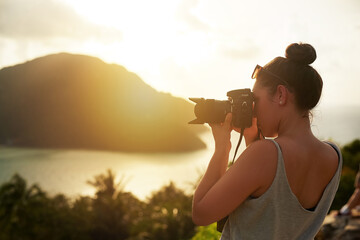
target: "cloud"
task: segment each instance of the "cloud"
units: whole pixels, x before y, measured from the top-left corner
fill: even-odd
[[[182,0],[179,6],[178,7],[177,13],[176,13],[178,18],[182,21],[187,24],[187,26],[191,28],[191,29],[205,31],[209,30],[210,26],[209,26],[198,18],[192,11],[198,4],[199,0]]]
[[[72,9],[66,5],[52,0],[34,0],[30,1],[26,0],[0,0],[0,37],[15,39],[33,39],[56,38],[85,39],[91,37],[99,37],[105,40],[105,41],[114,38],[121,39],[121,32],[115,29],[108,28],[88,22],[82,18]]]
[[[243,59],[247,60],[255,58],[260,55],[261,50],[259,46],[251,45],[250,44],[240,45],[239,44],[236,46],[229,46],[225,45],[220,47],[219,50],[220,53],[227,57],[235,59]]]

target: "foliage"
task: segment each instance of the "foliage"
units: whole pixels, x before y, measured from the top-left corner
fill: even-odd
[[[25,180],[18,175],[14,175],[10,181],[10,182],[3,184],[0,189],[0,238],[5,240],[10,239],[67,239],[69,231],[72,227],[71,219],[69,219],[70,209],[69,203],[65,196],[61,195],[58,195],[52,198],[47,197],[46,193],[41,190],[36,184],[28,188]],[[61,225],[61,229],[57,227]]]
[[[191,240],[216,240],[220,239],[221,233],[216,230],[217,223],[214,223],[208,226],[203,226],[197,227],[196,233]]]
[[[177,188],[172,182],[155,192],[145,201],[138,200],[133,194],[124,191],[123,178],[119,183],[115,183],[116,176],[110,169],[106,173],[98,175],[88,182],[97,190],[93,197],[81,196],[75,199],[70,199],[61,194],[50,196],[36,184],[28,186],[25,180],[17,174],[0,186],[0,240],[43,240],[47,239],[62,240],[105,240],[109,239],[116,240],[143,240],[147,239],[166,240],[186,240],[219,239],[220,233],[216,231],[216,224],[203,227],[195,227],[191,218],[191,212],[192,196],[188,196],[183,190]],[[343,169],[339,188],[331,209],[339,209],[350,197],[354,189],[354,181],[360,162],[360,140],[356,140],[341,148],[344,161]]]
[[[165,240],[173,240],[190,239],[194,233],[194,226],[191,215],[192,198],[188,196],[182,191],[177,188],[171,181],[170,184],[164,187],[159,191],[152,194],[152,196],[148,199],[148,203],[145,210],[146,217],[143,223],[147,232],[152,234],[148,236],[150,239]]]
[[[344,165],[345,166],[351,169],[356,173],[359,167],[360,161],[360,140],[358,139],[357,139],[352,142],[346,145],[342,148],[342,153],[343,157]]]
[[[346,145],[341,148],[341,152],[343,157],[343,168],[339,188],[337,192],[333,203],[330,209],[340,209],[348,200],[352,194],[354,190],[354,183],[356,174],[359,169],[360,159],[360,140],[357,139]]]
[[[195,234],[195,228],[191,219],[191,196],[187,196],[184,192],[171,183],[153,194],[147,201],[141,201],[130,193],[123,190],[122,180],[116,185],[114,173],[109,169],[105,174],[101,174],[87,182],[97,189],[94,197],[82,196],[72,200],[61,194],[51,197],[46,194],[38,185],[27,186],[26,181],[20,176],[16,174],[7,182],[0,186],[0,240],[15,240],[19,239],[26,240],[34,239],[39,240],[45,239],[108,240],[126,239],[131,240],[154,239],[164,240],[189,239]]]

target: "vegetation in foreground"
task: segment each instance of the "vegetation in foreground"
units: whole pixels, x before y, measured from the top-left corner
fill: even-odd
[[[192,196],[186,194],[173,183],[163,187],[159,191],[155,192],[145,201],[141,201],[132,194],[124,191],[121,183],[115,183],[115,176],[110,169],[106,173],[96,176],[88,183],[97,189],[94,197],[82,196],[75,199],[71,199],[62,194],[50,196],[37,185],[28,186],[25,179],[16,174],[7,182],[0,186],[0,240],[33,240],[64,239],[69,240],[73,239],[80,240],[121,240],[141,240],[145,239],[168,240],[183,240],[190,239],[194,240],[219,239],[220,234],[216,230],[216,224],[204,227],[196,227],[191,221],[191,208]],[[354,189],[354,179],[360,163],[360,140],[356,140],[342,147],[344,162],[340,185],[331,209],[338,209],[348,200]]]

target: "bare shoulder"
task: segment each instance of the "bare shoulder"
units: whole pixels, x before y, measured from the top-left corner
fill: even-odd
[[[271,140],[267,140],[263,139],[265,140],[259,140],[251,144],[247,147],[243,153],[245,156],[258,159],[261,161],[261,159],[267,159],[268,157],[272,157],[277,156],[277,149],[275,143],[274,144]]]
[[[258,140],[247,147],[237,160],[234,165],[234,170],[238,168],[238,173],[241,173],[242,176],[246,176],[249,185],[249,183],[253,184],[252,189],[254,190],[249,194],[254,197],[258,197],[264,193],[270,186],[276,174],[278,153],[276,146],[271,140]],[[239,176],[240,174],[236,175]]]
[[[272,141],[268,140],[258,140],[247,147],[243,152],[235,163],[234,167],[235,166],[239,167],[243,169],[247,169],[250,171],[255,171],[259,176],[259,174],[264,177],[268,176],[271,178],[276,169],[277,164],[277,160],[278,154],[276,146]]]
[[[336,171],[340,162],[339,154],[341,154],[340,152],[336,152],[340,149],[337,150],[333,147],[337,145],[333,143],[330,144],[325,142],[321,142],[322,144],[322,150],[321,152],[324,157],[325,158],[323,158],[326,163],[326,164],[332,171]]]
[[[334,143],[329,141],[326,142],[321,142],[324,148],[328,152],[329,156],[332,155],[332,157],[338,158],[338,154],[341,154],[337,152],[339,150],[340,151],[339,147]]]

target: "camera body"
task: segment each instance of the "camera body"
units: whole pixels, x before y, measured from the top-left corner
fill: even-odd
[[[252,126],[253,108],[253,95],[250,89],[238,89],[227,92],[228,100],[221,100],[198,98],[188,98],[192,101],[196,103],[194,110],[195,115],[197,118],[189,122],[189,124],[217,123],[223,123],[227,114],[228,113],[232,112],[232,125],[237,128],[241,128],[243,129]]]

